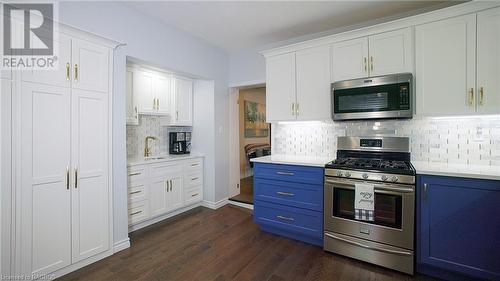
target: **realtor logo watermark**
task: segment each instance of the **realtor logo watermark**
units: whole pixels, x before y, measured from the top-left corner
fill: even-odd
[[[2,55],[0,69],[43,70],[54,70],[58,68],[57,56],[58,44],[56,44],[57,28],[56,19],[57,11],[55,8],[56,2],[21,2],[23,3],[15,2],[1,3],[2,15]]]

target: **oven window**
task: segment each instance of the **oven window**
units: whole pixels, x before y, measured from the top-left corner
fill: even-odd
[[[365,221],[365,222],[379,225],[401,229],[402,225],[402,196],[391,195],[380,193],[375,193],[375,204],[374,221]],[[354,197],[355,195],[354,190],[348,189],[344,189],[335,187],[333,190],[333,216],[354,220]]]

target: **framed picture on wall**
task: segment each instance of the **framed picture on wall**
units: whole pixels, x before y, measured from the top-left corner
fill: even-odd
[[[265,105],[255,102],[244,100],[244,120],[245,138],[257,138],[268,137],[269,133],[269,124],[265,122],[266,118],[266,109]]]

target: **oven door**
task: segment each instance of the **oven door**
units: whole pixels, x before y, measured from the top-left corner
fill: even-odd
[[[332,102],[333,120],[339,120],[363,119],[384,118],[412,118],[412,112],[411,106],[412,102],[411,75],[404,75],[394,76],[386,76],[338,82],[332,84],[332,91],[333,95]],[[407,81],[400,81],[403,76]]]
[[[327,177],[325,180],[325,189],[324,204],[325,208],[324,219],[324,226],[325,230],[361,238],[413,250],[414,222],[414,200],[415,193],[414,186],[410,185],[387,183],[375,183],[375,200],[374,221],[359,221],[354,218],[354,205],[355,183],[364,181],[358,180],[346,179]]]

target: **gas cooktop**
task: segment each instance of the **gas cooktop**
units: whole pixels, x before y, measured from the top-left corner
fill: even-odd
[[[348,157],[344,158],[338,158],[333,161],[329,163],[325,166],[326,168],[337,169],[359,170],[362,171],[379,171],[389,173],[409,175],[415,175],[415,170],[409,161],[405,161],[399,160],[390,160],[367,158],[357,158]]]

